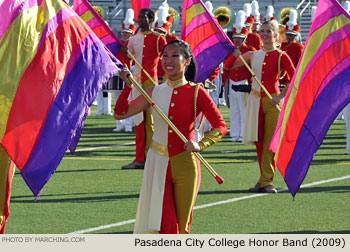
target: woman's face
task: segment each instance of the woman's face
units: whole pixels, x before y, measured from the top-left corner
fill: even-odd
[[[170,80],[178,80],[182,78],[184,76],[187,65],[189,64],[191,59],[186,60],[180,47],[176,44],[171,44],[166,47],[163,54],[161,62],[164,71],[167,75]]]
[[[263,24],[260,29],[260,36],[264,44],[270,43],[274,43],[276,41],[277,33],[275,33],[271,27],[267,24]]]

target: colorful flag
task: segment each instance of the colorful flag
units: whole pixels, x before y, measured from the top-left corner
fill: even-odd
[[[5,230],[6,222],[9,216],[10,212],[9,210],[10,198],[12,180],[14,173],[14,164],[8,156],[4,149],[3,149],[1,145],[0,146],[0,234],[4,234]]]
[[[181,39],[186,41],[191,47],[192,51],[197,63],[197,73],[196,82],[204,82],[214,70],[228,55],[234,51],[235,47],[232,42],[227,36],[213,16],[208,11],[206,7],[201,0],[184,0],[183,5]]]
[[[286,101],[283,105],[277,126],[270,147],[275,153],[275,161],[291,193],[294,197],[305,177],[312,159],[323,140],[329,128],[339,113],[350,101],[350,17],[336,0],[319,0],[315,15],[302,56],[286,96]]]
[[[135,16],[135,20],[137,23],[138,19],[138,15],[140,10],[144,8],[149,8],[150,6],[151,0],[131,0],[132,5],[134,12]]]
[[[74,0],[74,4],[73,8],[78,15],[84,20],[97,36],[107,47],[116,57],[119,51],[122,44],[120,40],[113,32],[103,19],[90,4],[87,0]]]
[[[60,0],[3,0],[0,6],[2,17],[0,31],[0,143],[21,172],[23,178],[36,197],[56,170],[74,136],[80,135],[77,131],[85,118],[89,107],[105,83],[119,70],[115,63],[119,62],[106,50],[104,45],[80,17],[64,2]]]

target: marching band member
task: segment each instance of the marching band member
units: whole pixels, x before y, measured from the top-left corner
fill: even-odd
[[[165,2],[164,1],[159,9],[158,18],[154,25],[154,30],[161,34],[165,36],[166,42],[168,43],[173,40],[177,40],[178,38],[176,35],[171,33],[170,31],[174,21],[172,17],[170,16],[169,11],[169,7],[166,1]],[[158,70],[157,68],[159,82],[162,82],[166,80],[164,71],[162,68],[161,64],[158,64]]]
[[[288,76],[293,76],[295,69],[291,60],[288,55],[276,47],[276,41],[278,41],[278,22],[274,20],[262,23],[260,31],[260,35],[263,41],[263,45],[262,49],[252,52],[248,52],[242,55],[244,59],[251,67],[256,76],[266,88],[273,98],[270,100],[265,92],[261,90],[259,84],[253,78],[252,89],[248,98],[245,117],[245,126],[243,138],[243,143],[247,144],[251,143],[256,145],[260,169],[260,177],[257,184],[248,190],[251,192],[278,193],[272,184],[275,173],[275,164],[273,159],[274,153],[268,149],[279,117],[279,112],[274,106],[279,103],[286,93],[287,87],[281,94],[278,85],[280,75],[283,70],[287,71]],[[236,67],[243,65],[242,61],[238,59],[233,66]],[[237,58],[241,53],[237,48],[233,53]]]
[[[251,4],[252,8],[252,12],[251,14],[254,19],[254,22],[252,26],[251,31],[254,33],[259,33],[260,25],[261,25],[260,18],[259,5],[258,1],[253,0]]]
[[[295,68],[296,68],[302,53],[303,47],[303,46],[300,42],[296,42],[296,38],[300,31],[300,27],[297,23],[297,11],[295,10],[291,10],[289,14],[289,20],[286,24],[285,32],[287,41],[282,43],[281,48],[281,50],[285,51],[291,59],[293,63]]]
[[[253,26],[255,22],[254,18],[251,14],[252,10],[252,8],[251,4],[247,3],[245,5],[244,3],[243,10],[244,10],[246,19],[245,24],[249,31],[247,36],[246,43],[249,46],[253,47],[257,50],[261,49],[262,43],[260,36],[257,33],[253,32],[252,31],[252,26]]]
[[[130,38],[127,48],[134,55],[136,59],[148,73],[153,78],[154,82],[158,83],[157,67],[163,47],[167,44],[165,38],[151,29],[151,25],[154,19],[154,13],[151,9],[145,8],[140,10],[138,17],[138,21],[139,27],[135,35]],[[134,116],[135,130],[136,136],[135,140],[136,144],[136,158],[132,163],[122,166],[122,169],[143,169],[146,155],[151,143],[153,131],[153,119],[149,109]],[[141,70],[139,66],[135,64],[134,71],[135,79],[141,83],[144,90],[155,85],[149,80],[145,73]],[[139,95],[136,89],[132,92],[132,98],[135,99]]]
[[[133,9],[128,9],[124,20],[122,24],[122,43],[127,46],[128,42],[130,38],[134,33],[136,29],[136,27],[134,23],[134,13]],[[132,132],[133,121],[131,116],[130,118],[120,120],[116,120],[116,128],[112,130],[115,132],[121,132],[123,131],[128,132]],[[118,86],[118,90],[114,90],[115,99],[116,101],[122,91],[124,84],[124,82],[120,79],[118,74],[118,76],[114,76],[111,81],[117,82]],[[120,50],[118,55],[117,56],[118,60],[123,64],[128,64],[126,65],[130,68],[131,67],[131,63],[129,58],[124,57],[122,50]]]
[[[232,142],[242,142],[244,126],[245,102],[245,93],[233,90],[231,87],[239,85],[249,85],[247,80],[251,78],[251,74],[245,66],[233,67],[236,58],[232,53],[224,62],[223,78],[223,82],[229,95],[228,104],[230,111],[230,136]],[[237,13],[235,25],[233,27],[233,41],[236,47],[240,49],[241,55],[249,51],[255,51],[255,48],[244,44],[248,34],[248,28],[244,25],[245,18],[245,14],[242,10]]]
[[[168,78],[167,83],[149,88],[146,92],[185,137],[190,140],[183,145],[183,142],[156,111],[152,109],[155,128],[151,147],[147,155],[144,174],[133,233],[190,233],[193,209],[200,185],[201,175],[199,161],[192,152],[200,151],[219,141],[227,133],[227,127],[217,107],[202,86],[194,83],[196,71],[196,67],[190,47],[184,40],[173,40],[164,47],[161,63]],[[126,68],[119,74],[127,84],[118,100],[114,117],[120,119],[131,116],[150,107],[149,103],[142,96],[128,104],[127,98],[131,90],[131,84],[127,77],[130,73]],[[199,142],[195,142],[194,123],[200,112],[203,112],[213,126],[213,130]]]

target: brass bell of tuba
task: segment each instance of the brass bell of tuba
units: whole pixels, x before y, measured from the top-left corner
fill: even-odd
[[[231,21],[231,12],[229,8],[224,6],[220,6],[214,11],[214,15],[221,27],[224,27],[228,25]]]

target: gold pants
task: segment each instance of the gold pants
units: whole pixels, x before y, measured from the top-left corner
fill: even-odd
[[[274,153],[268,149],[273,136],[276,127],[280,112],[273,106],[269,102],[270,100],[267,96],[261,99],[259,115],[258,143],[256,141],[256,145],[259,162],[260,170],[260,177],[258,182],[261,188],[272,184],[275,173],[275,163],[273,159]],[[275,96],[278,94],[274,94],[271,96]]]

